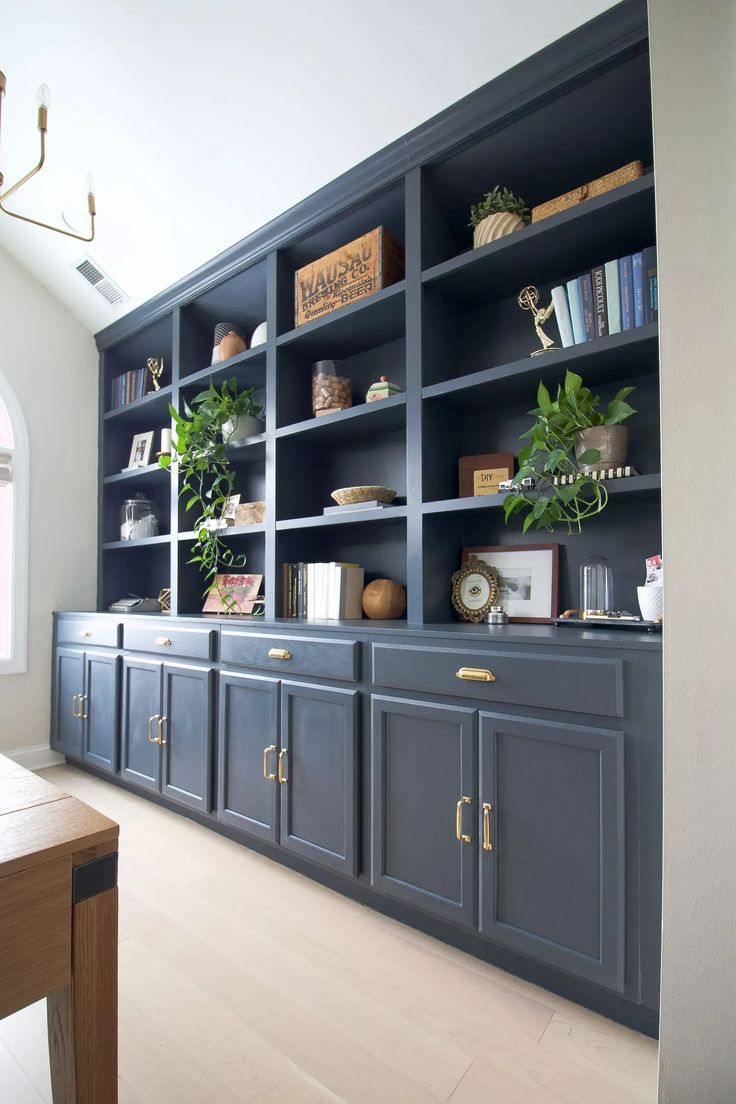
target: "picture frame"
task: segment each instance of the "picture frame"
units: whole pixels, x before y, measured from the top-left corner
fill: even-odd
[[[515,458],[512,452],[501,452],[460,457],[458,463],[458,492],[460,499],[500,493],[498,484],[512,478],[515,472]]]
[[[135,434],[132,439],[131,451],[128,466],[130,468],[144,467],[149,465],[153,443],[154,431],[152,430],[146,432]]]
[[[453,574],[451,599],[453,607],[463,620],[478,623],[483,620],[487,612],[498,600],[498,582],[495,570],[480,560],[471,560],[462,565],[460,569]]]
[[[559,544],[526,544],[463,548],[463,564],[483,563],[497,573],[499,593],[495,604],[502,604],[506,609],[510,622],[525,623],[549,623],[558,615],[559,559]]]
[[[218,574],[211,590],[207,593],[202,612],[214,614],[252,614],[263,580],[263,574]],[[224,595],[234,603],[234,608],[226,603]]]

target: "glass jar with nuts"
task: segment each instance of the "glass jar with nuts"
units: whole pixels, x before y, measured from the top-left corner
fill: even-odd
[[[312,374],[312,408],[314,416],[319,416],[350,408],[352,404],[352,390],[351,381],[347,374],[348,368],[345,362],[337,360],[322,360],[314,363]]]

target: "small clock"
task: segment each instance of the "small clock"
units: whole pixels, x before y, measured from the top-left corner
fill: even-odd
[[[490,608],[495,605],[499,591],[496,572],[481,561],[470,561],[454,573],[452,579],[452,605],[463,619],[472,622],[481,622]]]

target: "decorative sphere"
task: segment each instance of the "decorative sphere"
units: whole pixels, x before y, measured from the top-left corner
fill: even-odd
[[[388,579],[377,579],[367,585],[363,592],[362,605],[366,616],[372,619],[391,620],[398,619],[404,614],[406,607],[406,593],[404,587]]]

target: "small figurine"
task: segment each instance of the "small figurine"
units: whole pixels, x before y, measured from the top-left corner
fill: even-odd
[[[158,358],[152,357],[147,359],[147,369],[151,374],[154,392],[160,390],[160,385],[159,380],[163,373],[164,369],[164,357]]]
[[[553,301],[544,309],[538,309],[539,295],[538,287],[532,286],[527,286],[520,291],[517,301],[520,307],[525,310],[532,310],[534,318],[536,333],[542,345],[542,349],[537,349],[532,352],[531,356],[539,355],[547,351],[556,349],[555,342],[542,331],[542,324],[548,321],[554,310],[554,305]]]

